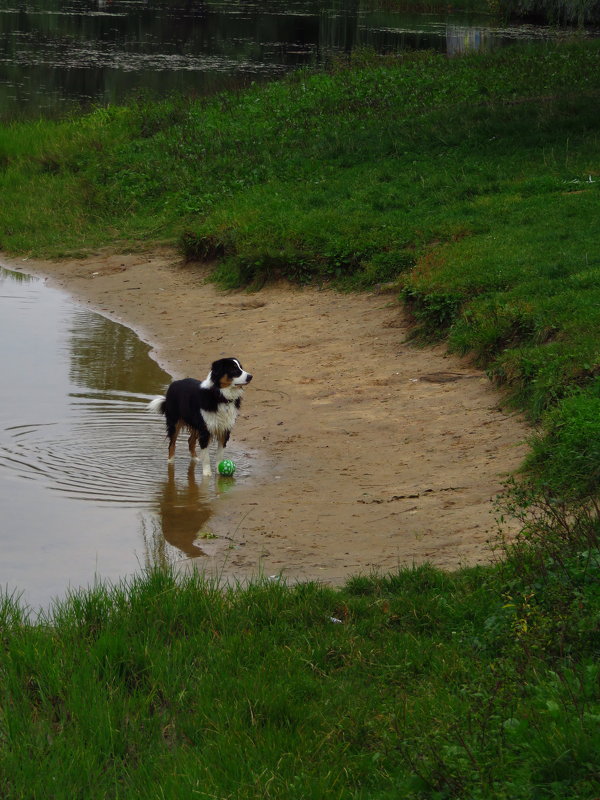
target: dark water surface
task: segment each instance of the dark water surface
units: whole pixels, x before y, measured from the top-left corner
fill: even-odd
[[[0,119],[65,113],[72,105],[117,103],[143,89],[162,96],[174,90],[202,93],[275,77],[300,66],[317,66],[332,57],[366,45],[380,52],[395,53],[408,49],[433,49],[453,54],[475,49],[489,49],[511,43],[568,34],[539,26],[498,26],[490,16],[459,13],[428,14],[395,10],[384,0],[205,0],[0,0]]]
[[[39,607],[69,589],[93,584],[95,577],[114,581],[149,564],[197,557],[200,568],[210,557],[210,532],[206,527],[217,500],[225,500],[225,492],[234,488],[235,480],[219,478],[202,481],[201,469],[188,468],[185,441],[181,442],[174,467],[167,467],[163,421],[145,410],[149,398],[163,392],[171,377],[150,358],[149,349],[131,330],[74,304],[66,295],[47,286],[42,279],[0,268],[0,359],[2,374],[0,389],[0,588],[24,592],[25,601]],[[236,452],[235,459],[242,473],[246,465],[244,456]]]

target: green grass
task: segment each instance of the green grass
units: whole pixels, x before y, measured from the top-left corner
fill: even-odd
[[[546,573],[546,589],[530,585],[522,565],[471,569],[449,575],[426,566],[383,577],[355,577],[340,591],[309,583],[290,587],[274,582],[259,582],[247,588],[221,589],[194,576],[177,583],[171,574],[156,570],[114,588],[100,587],[71,595],[37,623],[28,622],[20,605],[5,597],[1,612],[3,636],[0,669],[0,793],[7,798],[327,798],[465,798],[486,800],[596,798],[600,758],[600,668],[597,662],[600,560],[596,557],[584,570],[574,556],[566,561],[570,573]]]
[[[35,623],[12,598],[2,600],[0,618],[0,795],[9,798],[407,798],[411,800],[595,800],[600,777],[599,552],[598,504],[600,439],[598,237],[600,46],[592,42],[452,60],[424,53],[394,61],[359,53],[361,63],[202,101],[174,100],[103,109],[72,120],[16,124],[0,128],[0,248],[14,252],[59,256],[107,245],[125,248],[179,242],[185,254],[215,264],[215,277],[225,285],[254,284],[279,276],[357,289],[391,281],[413,314],[416,332],[426,339],[446,337],[452,350],[471,354],[541,426],[528,458],[527,477],[509,487],[498,513],[521,521],[521,535],[500,550],[499,565],[445,574],[426,566],[383,577],[356,577],[339,591],[309,583],[289,588],[272,581],[234,590],[155,571],[122,585],[73,594]]]
[[[588,165],[582,152],[595,142],[594,94],[598,89],[599,48],[593,43],[586,46],[508,50],[489,57],[471,57],[453,60],[427,53],[385,60],[359,53],[354,58],[363,66],[320,74],[298,73],[285,81],[203,101],[140,102],[128,108],[106,108],[70,121],[25,123],[2,127],[0,137],[1,184],[6,201],[0,211],[0,244],[2,248],[47,255],[141,236],[174,240],[186,232],[188,247],[211,253],[213,243],[224,248],[232,281],[277,269],[307,278],[354,271],[372,278],[397,271],[396,257],[404,264],[419,246],[463,230],[462,217],[483,214],[471,201],[482,195],[510,194],[511,184],[539,178],[541,166],[550,178],[578,178]],[[577,108],[566,108],[557,100],[567,94]],[[291,256],[293,264],[279,256],[282,250]]]

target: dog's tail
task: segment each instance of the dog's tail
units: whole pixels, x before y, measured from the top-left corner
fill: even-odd
[[[164,396],[160,396],[153,399],[147,406],[147,411],[158,414],[165,414],[165,405],[166,399]]]

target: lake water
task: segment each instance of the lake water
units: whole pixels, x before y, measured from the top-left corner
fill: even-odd
[[[336,55],[347,53],[358,47],[369,47],[383,53],[395,53],[409,49],[433,49],[453,55],[467,50],[492,49],[517,40],[550,39],[570,33],[537,26],[500,26],[489,16],[460,13],[428,14],[394,10],[385,0],[265,0],[41,0],[0,0],[0,118],[62,114],[77,105],[119,103],[135,92],[145,91],[161,96],[175,90],[203,94],[253,81],[271,79],[300,66],[316,67]]]
[[[116,580],[152,563],[184,564],[192,557],[199,567],[212,571],[210,518],[217,502],[231,502],[235,493],[235,479],[222,478],[202,479],[201,468],[190,467],[185,438],[180,444],[174,466],[167,466],[164,421],[146,410],[148,399],[163,392],[171,377],[150,357],[150,349],[131,330],[75,304],[65,293],[49,288],[43,280],[0,267],[0,338],[2,344],[2,378],[0,394],[0,588],[24,593],[24,601],[38,608],[71,588],[93,584],[95,578]],[[242,475],[247,467],[246,455],[236,451],[235,460]]]

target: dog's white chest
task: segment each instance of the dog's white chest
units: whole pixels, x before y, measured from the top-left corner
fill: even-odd
[[[216,435],[231,431],[237,418],[238,410],[233,402],[219,404],[216,412],[200,410],[209,432],[213,435]]]

